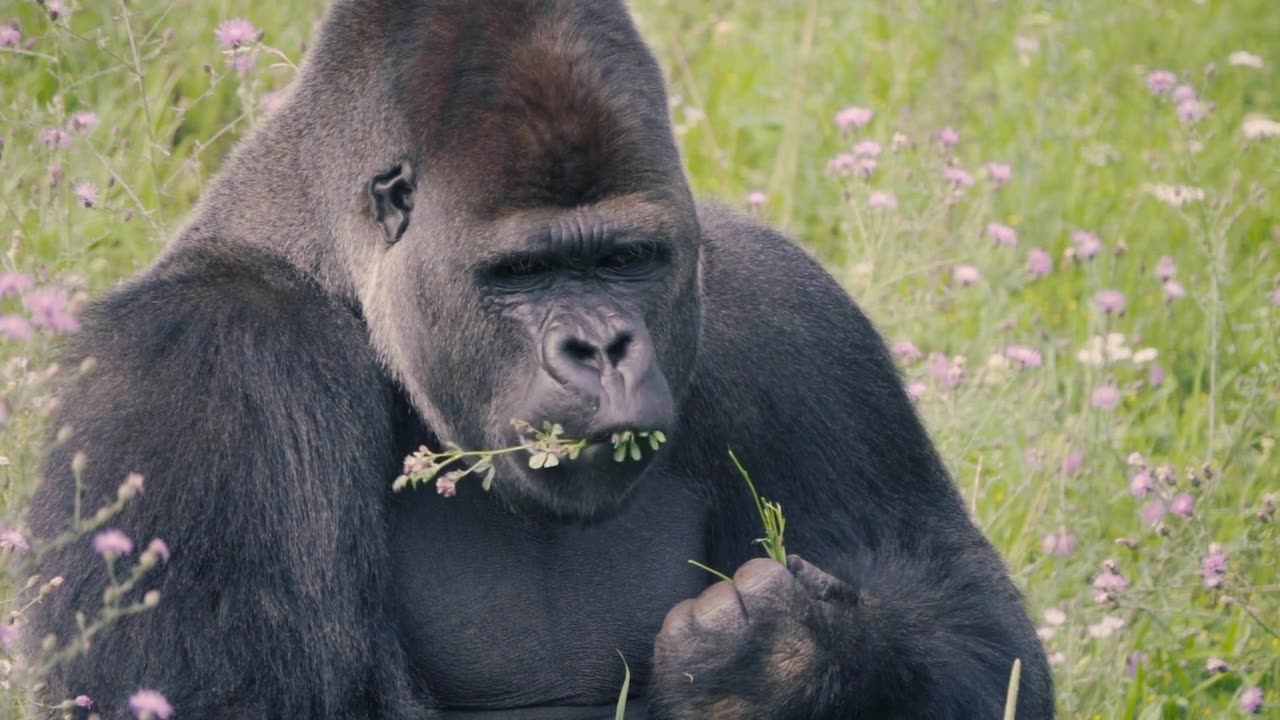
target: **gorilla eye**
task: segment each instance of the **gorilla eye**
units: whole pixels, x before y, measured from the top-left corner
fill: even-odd
[[[648,242],[634,243],[618,249],[598,261],[597,266],[600,270],[614,275],[633,276],[644,275],[654,270],[661,257],[660,248],[654,243]]]
[[[544,259],[534,255],[519,255],[500,262],[491,268],[488,273],[490,281],[501,289],[521,289],[536,284],[552,270],[552,266]]]

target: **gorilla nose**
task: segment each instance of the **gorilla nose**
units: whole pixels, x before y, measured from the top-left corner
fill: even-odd
[[[580,391],[598,387],[605,376],[624,371],[624,366],[635,365],[626,361],[634,358],[635,333],[626,329],[610,333],[592,333],[561,328],[548,333],[545,341],[543,357],[545,368],[562,384]]]

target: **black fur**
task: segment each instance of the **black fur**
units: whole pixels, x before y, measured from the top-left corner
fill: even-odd
[[[45,700],[91,694],[105,718],[125,717],[124,700],[140,686],[165,692],[182,718],[607,718],[622,681],[620,651],[635,673],[629,718],[999,718],[1013,659],[1023,660],[1020,720],[1053,717],[1052,683],[1042,649],[1000,558],[971,523],[873,327],[820,265],[776,232],[719,209],[694,206],[679,167],[659,74],[620,3],[555,0],[349,0],[337,4],[292,100],[229,160],[194,221],[150,270],[92,305],[67,363],[95,357],[97,368],[66,386],[55,427],[71,426],[71,438],[52,446],[29,521],[38,537],[53,537],[72,519],[76,491],[71,458],[83,449],[85,514],[110,501],[128,472],[142,472],[146,490],[113,522],[142,544],[159,536],[174,552],[137,590],[159,589],[160,607],[116,624],[49,679]],[[548,472],[505,460],[491,495],[464,481],[457,498],[389,491],[403,456],[420,442],[494,445],[508,440],[513,413],[564,420],[572,435],[615,427],[668,428],[672,441],[641,465],[588,458]],[[41,558],[39,572],[67,580],[28,617],[27,643],[76,637],[74,612],[96,613],[106,578],[102,562],[84,540]],[[788,565],[758,560],[759,523],[730,448],[787,516]],[[739,576],[733,587],[686,565],[691,558]],[[379,179],[407,177],[393,197]]]

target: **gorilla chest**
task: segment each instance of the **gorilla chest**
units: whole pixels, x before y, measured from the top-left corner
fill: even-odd
[[[427,487],[400,498],[393,517],[394,589],[402,638],[417,682],[441,705],[454,708],[503,709],[552,705],[606,705],[615,701],[625,677],[619,651],[633,670],[633,689],[648,675],[654,639],[668,610],[679,601],[696,595],[708,584],[709,576],[688,564],[688,559],[703,560],[704,520],[700,504],[659,478],[644,478],[626,509],[614,518],[589,526],[565,526],[513,516],[473,482],[460,484],[457,497],[444,499]]]

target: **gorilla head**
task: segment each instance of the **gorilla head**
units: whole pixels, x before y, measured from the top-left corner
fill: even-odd
[[[616,12],[600,14],[613,31],[586,37],[580,29],[600,26],[568,15],[600,11],[589,4],[512,2],[475,4],[420,12],[397,20],[360,20],[393,35],[388,42],[414,46],[407,66],[397,68],[387,114],[404,122],[393,134],[404,142],[366,182],[355,241],[373,249],[358,288],[374,344],[439,439],[471,449],[505,447],[518,441],[512,420],[560,423],[567,437],[594,441],[577,460],[535,471],[510,456],[500,457],[495,488],[505,500],[524,511],[577,520],[607,515],[618,506],[651,461],[615,463],[609,437],[618,431],[670,431],[696,355],[699,323],[697,219],[668,125],[662,79],[646,49]],[[610,77],[623,72],[640,81],[622,93]]]

